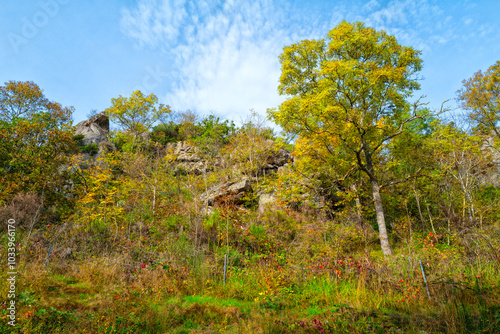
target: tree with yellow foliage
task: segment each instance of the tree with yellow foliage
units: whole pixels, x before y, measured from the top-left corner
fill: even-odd
[[[317,152],[335,156],[343,156],[358,170],[364,173],[369,179],[383,253],[388,255],[392,253],[388,238],[384,210],[380,193],[379,175],[377,175],[377,162],[387,144],[395,137],[403,132],[406,124],[420,117],[418,103],[411,105],[407,100],[419,86],[416,75],[421,68],[420,52],[410,47],[401,46],[394,37],[384,32],[370,28],[359,22],[353,23],[343,22],[327,34],[326,39],[316,40],[307,40],[285,47],[280,57],[282,74],[280,78],[279,93],[288,97],[278,108],[269,110],[269,116],[286,131],[295,134],[311,143],[323,147]]]
[[[476,126],[479,131],[484,134],[489,134],[492,130],[500,140],[500,131],[497,127],[500,121],[500,61],[498,61],[493,65],[484,73],[480,71],[476,72],[471,78],[463,82],[464,86],[458,93],[458,98],[463,108],[469,111],[469,118]]]
[[[158,103],[158,98],[153,94],[146,96],[140,91],[134,91],[130,98],[120,96],[111,100],[112,106],[106,110],[111,119],[119,124],[120,126],[129,131],[136,137],[152,129],[155,123],[171,112],[170,106]]]
[[[70,154],[76,151],[76,145],[73,139],[72,118],[73,107],[64,107],[60,104],[47,99],[38,85],[33,82],[9,81],[4,86],[0,86],[0,205],[15,195],[21,192],[33,192],[44,195],[46,205],[50,205],[56,203],[63,204],[68,201],[61,191],[66,182],[59,169],[63,165],[68,163]]]

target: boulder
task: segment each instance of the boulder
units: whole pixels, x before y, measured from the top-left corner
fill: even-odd
[[[73,259],[74,257],[74,256],[73,252],[71,248],[66,248],[60,252],[59,257],[62,259]]]
[[[211,171],[206,167],[205,162],[201,161],[198,162],[181,162],[176,165],[174,170],[174,174],[177,175],[184,175],[188,174],[201,175],[205,173]]]
[[[497,146],[495,142],[499,140],[493,131],[484,141],[481,149],[486,156],[489,156],[489,162],[482,168],[476,168],[475,173],[478,178],[480,183],[484,185],[491,185],[495,187],[500,187],[500,151]]]
[[[262,213],[267,209],[276,208],[277,206],[277,197],[275,194],[271,193],[264,193],[259,196],[258,210],[261,214]]]
[[[290,162],[293,162],[293,157],[290,150],[286,149],[281,149],[271,156],[268,162],[270,164],[277,167],[281,167]]]
[[[267,174],[271,172],[276,172],[280,170],[285,166],[293,162],[293,157],[290,150],[286,149],[280,149],[272,154],[268,157],[266,165],[261,169],[261,174]]]
[[[211,206],[215,204],[219,201],[226,201],[238,205],[243,203],[243,199],[247,194],[252,192],[252,188],[249,179],[244,179],[239,181],[231,181],[222,183],[211,188],[200,196],[201,200]]]
[[[102,142],[107,141],[107,135],[109,131],[109,118],[105,112],[100,113],[95,115],[86,120],[79,123],[75,126],[75,135],[83,135],[84,137],[82,141],[82,145],[94,144],[98,144]]]
[[[82,169],[86,169],[96,164],[99,164],[98,159],[99,157],[108,152],[117,150],[111,142],[108,141],[107,136],[109,132],[109,116],[104,112],[102,112],[90,117],[88,120],[79,123],[75,126],[74,135],[83,135],[83,138],[79,144],[80,145],[86,146],[90,144],[97,144],[97,152],[87,152],[79,155],[78,166]]]

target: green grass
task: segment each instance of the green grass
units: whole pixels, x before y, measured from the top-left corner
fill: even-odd
[[[45,257],[34,252],[20,256],[18,287],[18,323],[14,331],[7,326],[5,317],[0,324],[0,333],[306,333],[497,333],[500,327],[499,261],[492,249],[500,249],[500,239],[492,235],[488,245],[477,229],[474,253],[464,250],[458,232],[446,246],[425,246],[427,234],[415,234],[408,249],[408,243],[395,242],[393,257],[385,258],[378,248],[376,236],[367,235],[366,240],[374,240],[372,246],[362,242],[357,230],[341,224],[328,224],[290,212],[266,213],[259,218],[254,212],[219,212],[223,225],[216,222],[208,228],[202,216],[186,209],[182,219],[184,230],[169,224],[145,231],[141,240],[140,233],[128,234],[128,228],[116,230],[114,224],[81,234],[79,229],[69,230],[66,236],[53,235],[61,245],[74,243],[72,247],[86,249],[85,237],[102,238],[102,245],[112,245],[106,251],[94,247],[91,253],[82,252],[74,260],[51,258],[49,269],[45,270]],[[429,300],[421,274],[419,260],[423,261],[431,295]],[[224,257],[228,254],[227,281],[223,283]],[[0,285],[0,296],[7,296],[6,285]],[[6,272],[0,272],[0,280],[6,280]]]

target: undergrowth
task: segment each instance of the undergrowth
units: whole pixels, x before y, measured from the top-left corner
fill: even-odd
[[[500,310],[498,282],[498,259],[489,246],[497,247],[498,228],[492,226],[489,234],[492,244],[481,243],[481,231],[472,229],[467,236],[476,235],[476,253],[472,256],[462,245],[464,236],[454,235],[449,246],[446,239],[439,240],[432,246],[422,246],[428,239],[426,235],[414,235],[409,243],[400,242],[392,257],[386,258],[373,246],[378,241],[374,232],[363,234],[345,222],[316,220],[288,211],[269,211],[262,214],[233,210],[226,212],[222,209],[206,218],[191,213],[191,217],[180,216],[159,230],[147,225],[136,232],[97,225],[83,232],[78,225],[69,223],[64,228],[45,226],[32,236],[20,250],[17,304],[17,325],[14,330],[5,323],[6,305],[4,300],[1,333],[201,333],[220,332],[249,333],[443,333],[496,333],[500,328]],[[69,245],[77,250],[72,258],[61,257],[59,250]],[[109,246],[92,249],[78,243],[86,241]],[[50,239],[53,246],[53,254],[44,268]],[[7,296],[6,285],[1,285],[0,296]],[[226,282],[224,285],[224,261],[227,254]],[[24,232],[19,239],[24,241],[28,236]],[[423,268],[428,284],[423,281]],[[4,271],[0,279],[7,278]]]

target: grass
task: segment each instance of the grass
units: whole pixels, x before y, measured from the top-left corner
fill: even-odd
[[[222,281],[222,265],[220,255],[201,246],[196,261],[186,258],[184,264],[177,258],[167,261],[158,254],[157,262],[150,261],[143,266],[144,259],[133,252],[111,254],[68,260],[51,259],[49,269],[45,270],[43,261],[30,261],[29,257],[20,263],[18,286],[18,324],[13,333],[63,333],[70,332],[93,333],[254,333],[318,333],[329,332],[388,333],[392,332],[425,333],[495,333],[500,327],[500,310],[497,265],[485,257],[464,261],[463,255],[450,253],[443,260],[442,251],[430,254],[426,252],[412,254],[414,258],[409,264],[405,248],[395,249],[394,257],[386,258],[376,251],[366,254],[363,249],[347,254],[339,254],[331,247],[317,248],[321,256],[303,257],[300,246],[288,252],[268,250],[260,244],[261,254],[257,261],[254,254],[245,256],[237,251],[237,244],[232,244],[233,256],[243,257],[236,266],[229,266],[226,285]],[[177,238],[177,244],[167,246],[182,255],[196,250],[187,244],[185,238]],[[429,300],[421,274],[418,259],[423,259],[431,295]],[[313,235],[303,229],[297,233],[305,246]],[[274,242],[268,235],[260,240],[262,244]],[[12,332],[3,321],[0,332]],[[3,273],[0,279],[7,279]],[[4,297],[7,291],[0,291]]]
[[[37,226],[27,241],[27,232],[21,230],[17,237],[23,247],[18,249],[17,326],[13,329],[6,324],[7,284],[0,284],[1,317],[0,333],[409,333],[500,333],[500,304],[499,273],[500,230],[495,222],[483,228],[452,229],[436,226],[439,236],[416,230],[391,234],[394,254],[386,258],[380,250],[377,232],[370,230],[360,230],[343,215],[329,220],[311,213],[282,210],[259,212],[227,206],[208,216],[194,194],[188,198],[184,194],[187,188],[181,181],[165,178],[163,190],[169,190],[155,201],[154,217],[151,201],[138,178],[130,178],[127,190],[115,189],[107,211],[95,204],[82,203],[77,214],[68,217],[65,229],[50,224]],[[72,248],[74,258],[62,258],[61,250]],[[224,255],[228,255],[226,285],[223,278]],[[45,265],[49,244],[54,245],[47,269]],[[421,260],[428,283],[430,299],[422,275]],[[90,217],[104,212],[108,213],[93,222]],[[0,267],[6,268],[6,257],[0,257]],[[0,280],[5,281],[8,274],[1,270]]]

